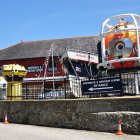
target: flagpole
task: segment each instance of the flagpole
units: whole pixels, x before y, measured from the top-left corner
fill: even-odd
[[[55,89],[54,76],[54,60],[53,55],[54,57],[53,48],[53,42],[52,45],[51,49],[52,55],[52,66],[53,78],[53,92]]]

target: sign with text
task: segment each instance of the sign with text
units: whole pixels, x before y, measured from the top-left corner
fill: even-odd
[[[121,93],[122,89],[122,85],[121,78],[119,77],[111,77],[107,78],[104,78],[98,79],[87,81],[83,81],[81,82],[82,88],[82,94],[85,95],[100,94],[115,93]]]
[[[43,66],[27,66],[26,68],[27,72],[42,72],[43,70]]]
[[[82,61],[89,61],[94,63],[98,63],[98,56],[94,54],[90,54],[82,52],[78,52],[69,50],[66,52],[68,53],[68,57],[71,59],[81,60]]]

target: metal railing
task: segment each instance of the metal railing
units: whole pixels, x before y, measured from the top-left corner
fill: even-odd
[[[68,81],[66,77],[64,77],[64,78],[60,80],[62,81],[52,81],[52,79],[50,79],[42,81],[27,81],[23,83],[22,88],[22,99],[62,99],[71,98],[71,91],[69,85],[69,79]]]
[[[53,90],[52,81],[53,80],[35,81],[24,81],[22,84],[22,94],[17,95],[13,93],[12,92],[12,96],[9,96],[8,99],[13,99],[11,100],[18,99],[26,100],[33,99],[60,99],[79,98],[87,98],[111,96],[123,96],[127,95],[129,96],[139,94],[140,88],[140,71],[132,71],[128,72],[119,73],[121,72],[113,73],[114,74],[110,73],[111,74],[105,77],[115,77],[120,76],[122,83],[122,89],[121,93],[105,93],[103,94],[97,91],[98,92],[94,92],[94,94],[87,95],[83,95],[82,91],[82,87],[81,82],[84,81],[90,81],[98,79],[99,78],[95,78],[89,77],[83,78],[77,77],[69,78],[63,77],[65,78],[60,80],[62,81],[54,81],[55,88]]]

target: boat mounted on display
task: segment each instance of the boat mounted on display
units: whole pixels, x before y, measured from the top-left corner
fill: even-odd
[[[101,40],[101,50],[99,53],[100,58],[100,62],[97,67],[99,69],[119,69],[130,68],[134,67],[139,66],[140,54],[140,16],[135,14],[120,14],[122,15],[117,15],[110,18],[106,19],[103,23],[100,36]]]
[[[66,73],[70,76],[71,74],[71,76],[82,77],[91,77],[97,73],[97,71],[96,67],[98,63],[98,58],[97,54],[85,52],[72,50],[67,50],[65,54],[63,55],[61,59],[63,64],[65,73]]]
[[[81,82],[79,81],[85,78],[90,77],[92,77],[96,75],[98,71],[96,67],[97,67],[98,61],[98,55],[94,53],[83,52],[81,51],[71,50],[67,50],[65,54],[61,58],[64,70],[64,72],[68,75],[70,83],[70,87],[73,94],[76,97],[80,96],[82,94],[81,91]],[[80,80],[76,80],[77,78],[80,79]]]

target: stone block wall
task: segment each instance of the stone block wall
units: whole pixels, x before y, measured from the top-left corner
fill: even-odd
[[[122,125],[122,129],[123,129],[125,133],[134,134],[140,134],[140,97],[135,96],[137,97],[125,97],[107,98],[91,99],[87,99],[59,100],[50,100],[28,101],[0,101],[0,121],[4,121],[4,114],[7,113],[8,115],[8,120],[12,123],[16,123],[36,125],[43,126],[54,127],[69,128],[89,130],[109,132],[116,132],[117,130],[117,123],[120,118],[120,116],[117,112],[121,112],[121,118],[123,122]]]

